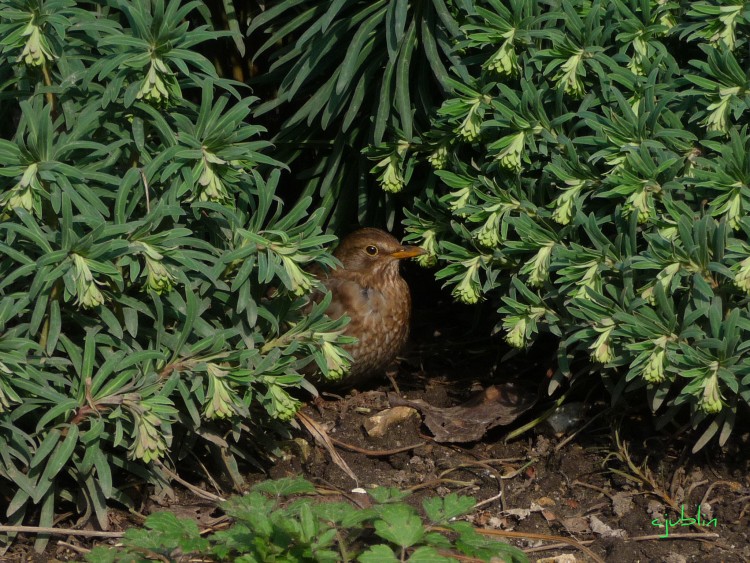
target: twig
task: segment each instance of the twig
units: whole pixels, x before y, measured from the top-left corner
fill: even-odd
[[[733,481],[723,480],[719,480],[712,483],[708,488],[700,501],[699,505],[708,504],[708,497],[715,487],[722,485],[728,486],[732,491],[737,492],[742,490],[742,486],[738,483]]]
[[[674,539],[716,539],[720,537],[717,533],[704,532],[702,533],[677,533],[673,534],[671,533],[667,536],[654,534],[652,535],[640,536],[628,538],[624,541],[644,541]]]
[[[385,457],[412,450],[425,445],[425,442],[421,442],[416,444],[410,445],[388,450],[371,450],[363,448],[343,442],[335,438],[329,436],[331,442],[338,446],[351,451],[373,457]]]
[[[482,506],[501,499],[503,495],[503,491],[501,489],[501,492],[494,496],[477,503],[473,508],[473,510],[475,510]]]
[[[83,547],[74,545],[69,543],[62,540],[57,541],[57,545],[71,550],[81,554],[88,554],[91,550]]]
[[[552,544],[530,548],[523,549],[524,553],[533,553],[545,551],[559,550],[564,548],[569,547],[569,544],[563,543],[555,543],[557,544]],[[592,544],[595,540],[583,540],[579,542],[582,545],[588,545]]]
[[[216,502],[224,502],[226,499],[220,496],[201,489],[191,484],[172,471],[161,462],[157,460],[155,462],[159,468],[165,472],[168,476],[198,496],[204,499]]]
[[[125,532],[113,532],[89,530],[80,530],[74,529],[49,527],[0,525],[0,533],[17,533],[40,534],[44,534],[68,536],[93,537],[114,538],[122,538]]]

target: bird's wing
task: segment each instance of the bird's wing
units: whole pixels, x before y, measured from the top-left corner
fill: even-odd
[[[340,317],[351,311],[355,302],[363,299],[361,286],[353,281],[335,277],[323,279],[322,281],[326,288],[330,290],[333,298],[326,312],[330,318],[335,319]]]

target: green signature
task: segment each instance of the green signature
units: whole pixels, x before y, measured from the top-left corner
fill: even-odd
[[[706,527],[713,526],[715,529],[717,525],[717,518],[713,518],[709,520],[703,520],[701,517],[701,508],[699,504],[697,507],[697,513],[692,517],[685,515],[685,506],[681,504],[681,510],[680,517],[676,520],[670,520],[665,512],[663,522],[658,519],[659,518],[652,520],[651,525],[655,527],[663,528],[665,529],[664,534],[659,537],[664,538],[669,537],[669,529],[675,527],[692,526],[694,525]]]

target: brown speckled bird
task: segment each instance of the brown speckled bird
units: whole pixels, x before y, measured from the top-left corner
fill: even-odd
[[[363,228],[346,236],[334,252],[334,256],[340,260],[342,266],[319,276],[322,282],[332,292],[332,301],[327,310],[328,316],[335,319],[347,314],[351,320],[345,330],[345,334],[357,338],[358,342],[343,347],[351,354],[353,361],[350,369],[339,384],[347,386],[359,383],[371,376],[383,371],[387,365],[393,361],[407,340],[411,313],[411,300],[409,288],[399,271],[399,261],[426,253],[423,249],[413,246],[403,245],[393,236],[381,230],[373,228]]]

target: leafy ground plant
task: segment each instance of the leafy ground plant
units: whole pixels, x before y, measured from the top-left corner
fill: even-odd
[[[0,3],[0,113],[0,345],[0,489],[5,523],[51,525],[62,504],[108,528],[107,505],[112,500],[132,507],[127,484],[133,480],[151,484],[159,494],[169,493],[171,471],[180,460],[210,450],[236,485],[242,482],[237,463],[254,459],[243,441],[253,436],[258,450],[272,447],[264,439],[292,419],[300,402],[289,391],[310,387],[296,370],[313,360],[323,366],[343,326],[324,317],[325,301],[305,315],[306,296],[318,283],[302,268],[310,262],[332,265],[334,259],[322,249],[335,238],[321,233],[319,212],[311,212],[309,198],[286,210],[274,195],[281,174],[274,160],[264,154],[263,128],[247,122],[254,101],[241,84],[221,79],[195,46],[223,35],[202,22],[208,14],[202,2],[136,0],[90,5],[64,0],[10,0]],[[255,171],[259,162],[270,166],[266,178]],[[42,549],[47,539],[41,535],[36,547]]]
[[[409,494],[390,488],[376,488],[368,492],[372,506],[364,509],[349,502],[328,502],[317,495],[314,486],[303,478],[287,478],[259,483],[244,495],[235,497],[220,506],[233,521],[228,529],[201,536],[194,521],[178,519],[172,512],[155,513],[147,518],[144,529],[131,529],[126,532],[122,548],[96,547],[86,558],[92,563],[136,562],[158,560],[186,561],[199,557],[214,561],[257,561],[324,562],[357,561],[364,563],[413,562],[448,563],[466,557],[487,561],[524,562],[528,560],[523,552],[505,543],[483,537],[468,523],[455,520],[474,509],[474,498],[454,494],[426,499],[422,505],[426,518],[422,518],[414,508],[403,501]]]

